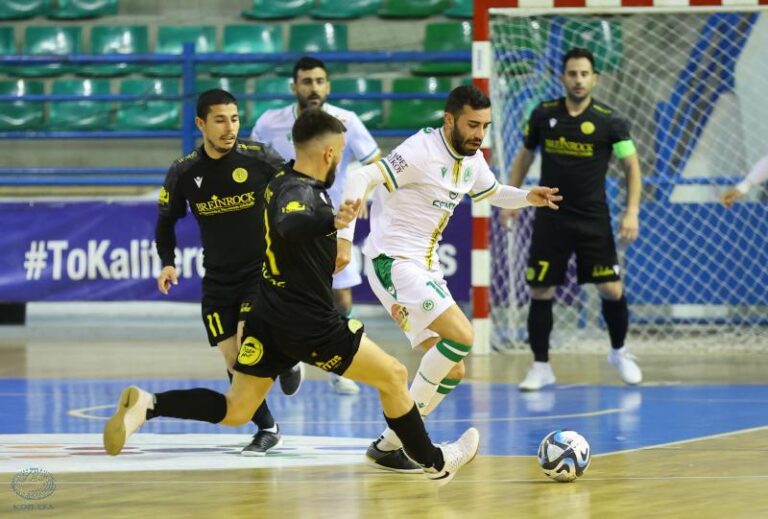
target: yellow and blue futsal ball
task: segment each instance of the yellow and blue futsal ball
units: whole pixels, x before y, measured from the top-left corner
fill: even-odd
[[[560,482],[571,482],[581,476],[588,469],[591,459],[591,447],[585,438],[577,432],[570,430],[557,430],[547,434],[540,444],[537,455],[539,463],[546,476]]]

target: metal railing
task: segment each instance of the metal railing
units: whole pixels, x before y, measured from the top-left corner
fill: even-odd
[[[92,101],[97,102],[168,100],[182,102],[180,130],[173,130],[27,131],[0,131],[0,139],[118,139],[177,138],[181,140],[181,154],[186,154],[194,149],[198,131],[195,126],[196,79],[198,65],[229,63],[261,63],[292,64],[305,54],[283,53],[234,54],[230,53],[196,53],[193,43],[185,43],[181,54],[46,55],[0,56],[0,66],[23,66],[53,64],[84,65],[128,63],[181,65],[181,93],[172,95],[128,95],[124,94],[82,95],[56,94],[16,96],[0,94],[0,103],[21,101],[30,102]],[[146,186],[159,185],[168,167],[148,168],[136,168],[126,166],[97,168],[0,168],[0,186],[23,185],[31,186],[50,185],[115,185]],[[416,51],[378,52],[349,51],[349,52],[310,53],[327,63],[387,63],[471,61],[471,51],[429,52]],[[334,94],[331,99],[374,100],[391,100],[410,99],[444,100],[448,92],[430,93],[400,93]],[[293,95],[238,94],[238,100],[295,100]],[[414,129],[377,129],[370,132],[376,137],[405,137],[413,133]],[[250,129],[241,129],[240,135],[244,137],[250,135]]]

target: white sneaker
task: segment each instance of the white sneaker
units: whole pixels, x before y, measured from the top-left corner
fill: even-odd
[[[353,381],[335,374],[331,372],[329,382],[334,392],[341,395],[357,395],[360,391],[359,386]]]
[[[437,482],[438,486],[443,486],[452,480],[460,468],[472,461],[476,456],[479,446],[479,432],[474,428],[468,428],[461,436],[458,440],[452,443],[444,444],[439,447],[443,452],[444,465],[442,470],[438,471],[434,469],[425,469],[424,471],[427,478]]]
[[[548,362],[534,362],[523,381],[518,386],[519,391],[537,391],[541,389],[545,386],[554,384],[556,379],[552,369]]]
[[[608,356],[608,360],[612,365],[618,369],[621,378],[627,385],[636,385],[642,382],[642,373],[639,367],[635,361],[636,357],[630,354],[626,349],[626,347],[623,347],[617,350],[611,350]]]
[[[135,386],[130,386],[121,393],[116,410],[105,426],[103,432],[103,439],[104,447],[108,454],[115,456],[120,453],[128,437],[139,429],[146,421],[146,413],[153,403],[153,395]]]

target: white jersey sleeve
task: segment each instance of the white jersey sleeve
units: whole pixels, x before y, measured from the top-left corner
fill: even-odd
[[[363,164],[367,164],[380,153],[378,145],[368,130],[356,114],[350,112],[350,116],[347,122],[347,144],[356,160]]]
[[[477,177],[468,194],[471,198],[473,202],[479,202],[493,195],[499,188],[499,184],[494,175],[484,160],[482,160],[479,165]]]
[[[426,160],[426,146],[422,142],[424,133],[420,132],[409,138],[398,146],[386,157],[376,162],[384,177],[386,189],[392,192],[408,184],[418,182],[422,177]]]

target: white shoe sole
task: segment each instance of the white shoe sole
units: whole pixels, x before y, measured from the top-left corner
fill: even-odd
[[[134,385],[123,390],[120,396],[117,409],[114,415],[109,419],[104,428],[103,433],[103,441],[104,447],[107,453],[113,456],[120,454],[127,439],[125,419],[126,414],[138,403],[140,395],[140,389]]]
[[[251,451],[241,450],[241,457],[266,457],[267,453],[276,448],[280,447],[283,443],[282,436],[277,443],[272,447],[265,452]]]
[[[476,438],[475,443],[474,450],[471,457],[464,463],[458,467],[455,471],[448,473],[445,477],[438,479],[432,479],[438,487],[442,487],[451,481],[459,470],[473,461],[476,457],[479,450],[479,431],[472,427],[463,433],[459,440],[464,436],[471,432]]]

